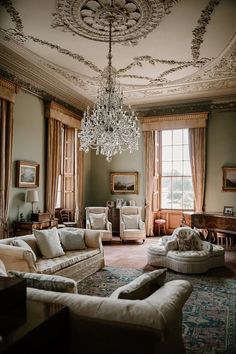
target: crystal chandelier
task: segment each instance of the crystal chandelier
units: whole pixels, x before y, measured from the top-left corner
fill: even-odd
[[[138,121],[137,117],[130,107],[126,110],[124,109],[123,102],[123,94],[119,85],[116,81],[116,71],[111,62],[112,57],[111,50],[112,18],[112,7],[110,8],[109,25],[109,42],[108,65],[103,71],[101,76],[100,85],[95,105],[91,115],[88,107],[81,122],[81,132],[79,133],[80,143],[80,149],[86,152],[90,149],[95,149],[97,155],[99,154],[106,156],[107,161],[110,162],[113,156],[128,149],[130,153],[138,149],[138,139],[140,136]]]

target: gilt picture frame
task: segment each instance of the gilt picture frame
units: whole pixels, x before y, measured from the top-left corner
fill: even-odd
[[[16,187],[21,188],[35,188],[39,186],[39,165],[37,162],[29,161],[25,161],[20,160],[16,161]]]
[[[139,189],[138,182],[138,172],[113,172],[111,173],[110,174],[110,188],[111,194],[138,194],[138,187]]]
[[[222,190],[225,191],[235,191],[236,193],[236,167],[222,167],[223,177],[223,183]]]

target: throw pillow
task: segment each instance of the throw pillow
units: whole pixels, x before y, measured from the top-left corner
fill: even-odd
[[[9,270],[11,271],[8,271],[8,275],[12,277],[22,278],[26,280],[27,287],[35,288],[39,289],[55,291],[60,292],[77,293],[77,282],[72,279],[57,275],[52,275],[35,273],[23,272],[13,270]]]
[[[64,255],[65,254],[60,242],[60,240],[57,228],[51,228],[53,229],[41,230],[33,230],[34,235],[36,239],[41,253],[44,258],[52,258]]]
[[[73,231],[68,230],[64,229],[59,229],[58,231],[60,239],[62,246],[65,251],[70,250],[83,250],[87,248],[84,241],[84,230],[82,229],[77,229]]]
[[[136,214],[134,215],[127,215],[123,214],[122,217],[125,225],[125,229],[137,229],[139,228],[139,224],[140,216]]]
[[[164,285],[166,274],[167,269],[165,268],[160,270],[156,270],[148,273],[145,273],[135,279],[128,284],[118,288],[109,296],[112,298],[126,299],[135,300],[140,300],[144,299],[149,296],[159,288]]]
[[[97,230],[104,230],[106,229],[106,225],[105,223],[106,219],[105,217],[105,213],[95,214],[97,213],[90,213],[89,218],[90,218],[90,222],[92,227],[92,229]]]
[[[32,248],[28,245],[28,243],[21,239],[15,238],[15,239],[11,241],[11,245],[18,247],[21,247],[26,249],[30,251],[31,251],[31,252],[33,256],[34,261],[38,260],[37,259],[36,255]]]
[[[8,276],[7,273],[4,263],[0,260],[0,276],[3,276],[7,277]]]
[[[175,234],[178,244],[178,250],[181,251],[197,250],[201,250],[201,241],[197,234],[192,228],[188,227],[180,227],[175,230],[173,234]]]

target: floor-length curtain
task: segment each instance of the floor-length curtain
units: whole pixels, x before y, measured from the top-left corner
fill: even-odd
[[[195,209],[198,213],[204,211],[204,201],[205,181],[205,177],[206,155],[206,128],[189,128],[189,144],[190,158],[192,173],[193,187],[194,191],[195,205]]]
[[[83,179],[84,173],[84,152],[79,150],[80,144],[80,139],[78,139],[77,155],[78,163],[77,184],[78,188],[77,191],[76,196],[78,208],[77,218],[78,226],[82,228],[84,227],[84,223],[83,204],[83,191],[84,177]]]
[[[58,184],[59,174],[60,174],[62,146],[62,134],[61,130],[63,126],[61,122],[53,118],[49,118],[48,121],[47,147],[47,160],[46,183],[46,207],[48,212],[54,217],[55,213],[56,200],[57,196]]]
[[[152,211],[153,197],[153,191],[154,169],[154,148],[155,144],[154,139],[154,132],[152,131],[146,131],[144,132],[143,133],[144,147],[145,155],[145,200],[146,198],[145,205],[145,218],[146,230],[147,236],[153,236],[153,215]]]
[[[1,98],[0,101],[0,158],[0,238],[4,238],[8,236],[8,224],[9,202],[9,197],[11,185],[12,177],[12,157],[13,135],[13,113],[14,103]]]

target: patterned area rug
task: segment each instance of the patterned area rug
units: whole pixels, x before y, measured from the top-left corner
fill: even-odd
[[[202,353],[205,354],[236,354],[236,281],[232,279],[226,279],[210,277],[206,275],[189,275],[179,274],[169,271],[167,273],[167,281],[178,279],[188,279],[192,285],[194,290],[183,308],[183,335],[187,353],[196,354]],[[102,296],[109,296],[114,290],[136,278],[144,272],[144,270],[106,267],[104,269],[88,277],[78,284],[78,293],[83,294]]]

